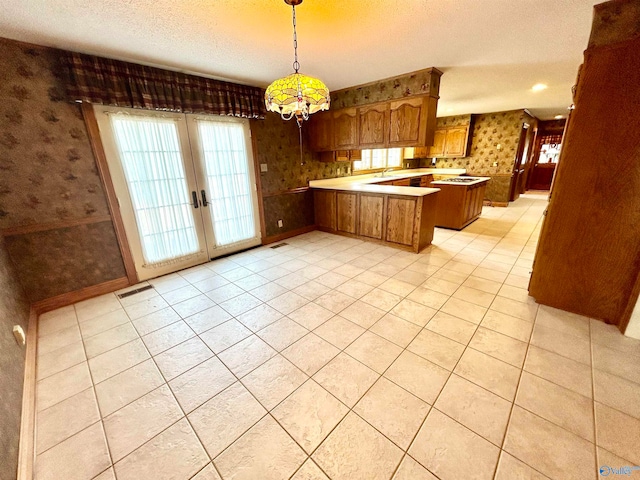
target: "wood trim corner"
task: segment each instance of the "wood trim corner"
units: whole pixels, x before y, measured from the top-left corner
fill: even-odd
[[[26,339],[26,345],[24,379],[23,383],[22,406],[17,473],[16,480],[32,480],[34,476],[36,411],[35,412],[36,389],[37,341],[38,315],[35,309],[31,307],[29,316]]]
[[[37,315],[82,301],[94,297],[115,291],[132,285],[127,277],[122,277],[78,290],[66,293],[60,295],[36,302],[31,306]]]
[[[289,231],[284,233],[263,238],[263,244],[265,245],[281,241],[291,237],[299,235],[313,231],[319,228],[314,224]]]
[[[82,102],[81,107],[93,153],[95,158],[97,168],[105,190],[105,195],[125,268],[129,284],[136,284],[138,280],[133,257],[131,253],[122,218],[118,201],[110,175],[107,161],[101,138],[99,133],[99,129],[94,109],[92,105]]]
[[[257,144],[254,132],[252,127],[254,123],[250,122],[249,126],[250,130],[252,150],[253,156],[255,177],[256,181],[256,190],[257,190],[259,217],[260,221],[261,237],[262,244],[265,244],[266,234],[266,227],[264,211],[263,198],[261,179],[261,173],[258,158]]]

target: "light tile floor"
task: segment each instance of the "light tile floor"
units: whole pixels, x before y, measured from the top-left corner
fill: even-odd
[[[640,342],[621,336],[613,326],[535,304],[526,291],[545,201],[542,195],[526,195],[507,208],[484,208],[482,218],[461,232],[437,230],[434,245],[419,255],[316,231],[293,238],[280,248],[263,247],[148,282],[155,288],[121,299],[112,293],[42,315],[39,323],[36,462],[37,480],[144,479],[433,479],[597,479],[598,466],[640,465]]]

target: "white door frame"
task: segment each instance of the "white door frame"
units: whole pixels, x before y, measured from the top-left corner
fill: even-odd
[[[196,178],[199,188],[198,192],[205,191],[208,199],[212,198],[208,185],[205,161],[197,122],[200,121],[233,123],[242,125],[244,132],[246,158],[249,177],[253,214],[255,236],[249,239],[229,245],[218,246],[216,243],[212,213],[208,207],[204,207],[201,212],[205,226],[207,245],[211,259],[260,245],[262,242],[258,201],[256,176],[251,139],[251,133],[249,121],[242,118],[218,116],[208,116],[187,114],[187,124],[194,160],[193,164],[196,171]]]
[[[199,203],[197,209],[193,205],[191,210],[198,240],[201,249],[199,253],[181,260],[158,266],[147,266],[144,259],[139,229],[136,220],[129,190],[109,116],[110,114],[119,113],[140,117],[165,118],[173,120],[176,124],[187,184],[189,192],[196,191],[197,185],[191,154],[187,129],[184,114],[117,107],[95,105],[96,119],[99,129],[110,174],[120,209],[125,230],[139,281],[164,275],[208,261],[209,257],[206,248],[205,234],[202,222],[202,216]]]

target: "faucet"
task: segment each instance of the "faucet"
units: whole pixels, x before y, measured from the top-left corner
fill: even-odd
[[[384,177],[386,173],[393,170],[393,168],[388,168],[384,170],[383,169],[383,173],[382,171],[381,177]]]

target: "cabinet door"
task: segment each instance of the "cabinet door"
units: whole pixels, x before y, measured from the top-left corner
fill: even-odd
[[[406,245],[413,245],[414,222],[415,218],[416,200],[404,198],[389,197],[387,202],[386,227],[386,240],[390,242]]]
[[[384,197],[374,195],[360,194],[359,217],[359,235],[382,240],[383,236],[383,217]]]
[[[340,231],[355,234],[356,232],[357,208],[357,194],[353,193],[338,192],[336,197],[337,209],[337,230]]]
[[[424,139],[426,128],[425,117],[423,114],[423,105],[424,101],[422,97],[416,97],[390,102],[389,127],[389,147],[424,145]]]
[[[414,157],[412,158],[428,158],[429,156],[429,147],[415,147],[414,150]]]
[[[433,175],[429,174],[430,175],[425,175],[421,177],[420,182],[420,187],[431,187],[431,183],[433,180]]]
[[[334,149],[339,150],[346,150],[358,148],[358,136],[356,108],[340,109],[333,112]]]
[[[324,151],[319,153],[319,160],[323,162],[329,163],[334,162],[336,161],[336,157],[335,152],[329,151]]]
[[[332,131],[333,121],[331,112],[321,112],[314,115],[309,122],[310,141],[311,149],[314,151],[331,151],[333,147],[333,135]]]
[[[388,104],[360,107],[358,110],[359,132],[359,144],[361,148],[383,148],[386,146],[388,135],[387,129],[388,125],[387,114],[388,116]]]
[[[445,128],[443,129],[436,129],[434,133],[434,139],[433,146],[430,147],[429,152],[429,157],[444,157],[445,153],[445,146],[447,134],[447,129]]]
[[[314,201],[315,221],[317,226],[332,230],[336,230],[336,192],[334,191],[314,190]]]
[[[398,180],[393,181],[392,185],[395,186],[410,186],[411,182],[409,178],[404,179]]]
[[[445,146],[445,155],[449,157],[462,157],[466,156],[466,152],[468,133],[468,126],[462,126],[460,127],[451,127],[447,130]]]

